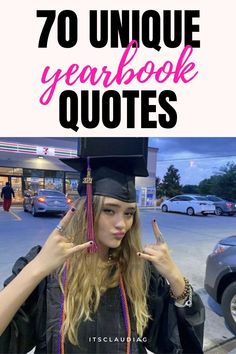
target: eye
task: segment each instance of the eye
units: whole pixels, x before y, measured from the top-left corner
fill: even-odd
[[[103,211],[105,213],[108,215],[114,215],[115,211],[114,213],[114,210],[108,208],[104,208]]]
[[[135,211],[129,211],[125,213],[125,216],[129,218],[130,218],[134,217]]]

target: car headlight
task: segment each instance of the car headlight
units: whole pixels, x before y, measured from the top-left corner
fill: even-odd
[[[45,197],[39,197],[36,199],[40,202],[45,203],[46,199]]]
[[[219,243],[219,244],[216,245],[213,251],[213,255],[214,254],[224,253],[230,246],[226,245],[223,245]]]

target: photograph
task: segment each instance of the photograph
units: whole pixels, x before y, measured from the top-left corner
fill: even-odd
[[[91,0],[86,2],[36,0],[32,2],[22,0],[16,3],[6,2],[1,3],[1,59],[0,207],[0,354],[236,354],[236,143],[234,105],[236,51],[233,44],[235,40],[235,5],[232,0],[226,3],[192,0],[127,1]]]
[[[75,352],[80,353],[145,353],[160,353],[181,351],[191,353],[209,352],[223,337],[229,344],[236,334],[235,308],[236,304],[235,263],[236,241],[235,225],[236,211],[236,138],[33,138],[0,138],[0,175],[1,205],[0,216],[3,236],[0,240],[1,258],[0,282],[5,288],[0,294],[1,324],[0,353],[30,352],[41,353]]]

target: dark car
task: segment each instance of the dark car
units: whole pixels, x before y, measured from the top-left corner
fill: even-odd
[[[23,208],[25,212],[31,212],[34,217],[40,214],[50,213],[59,214],[63,214],[69,210],[72,199],[66,197],[64,193],[56,190],[44,189],[39,189],[38,191],[33,193],[27,192],[26,191],[24,195]]]
[[[209,255],[207,259],[205,279],[205,288],[207,292],[215,301],[221,305],[225,320],[228,326],[235,335],[236,333],[236,236],[230,236],[220,241],[216,246],[212,254]]]
[[[232,215],[236,214],[236,203],[234,202],[229,201],[213,195],[208,195],[206,196],[208,200],[213,202],[215,206],[215,214],[219,216],[225,214],[232,216]]]

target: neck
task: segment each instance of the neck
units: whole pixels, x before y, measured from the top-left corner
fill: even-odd
[[[105,246],[101,245],[98,245],[98,254],[101,261],[106,262],[109,260],[109,248]]]

